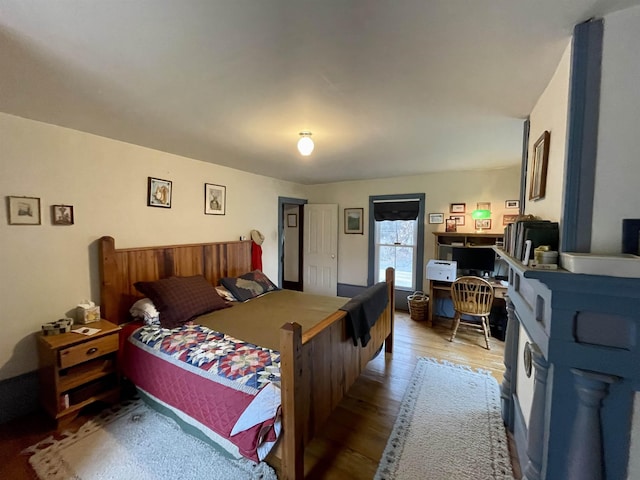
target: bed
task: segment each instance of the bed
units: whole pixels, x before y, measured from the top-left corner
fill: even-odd
[[[319,321],[303,326],[298,322],[304,316],[305,294],[293,292],[301,303],[287,300],[285,306],[280,305],[277,315],[269,317],[279,325],[267,328],[269,347],[276,347],[280,360],[281,411],[282,432],[276,445],[266,459],[278,472],[280,478],[295,479],[304,477],[304,448],[319,430],[369,361],[383,346],[386,352],[391,353],[393,336],[394,286],[393,269],[388,269],[386,275],[386,306],[368,332],[370,339],[364,347],[360,341],[356,347],[350,335],[349,313],[341,309],[324,310]],[[103,317],[119,324],[129,323],[130,319],[129,308],[143,296],[133,285],[137,282],[150,282],[171,277],[202,276],[212,285],[217,285],[222,278],[239,276],[251,270],[251,241],[237,241],[116,249],[113,237],[103,237],[99,240],[101,289],[101,306]],[[225,318],[233,314],[235,307],[223,310]]]

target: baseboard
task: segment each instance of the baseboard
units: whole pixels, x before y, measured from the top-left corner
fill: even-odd
[[[518,459],[523,473],[528,462],[527,450],[528,444],[528,430],[524,416],[521,409],[517,395],[513,394],[512,400],[514,409],[514,428],[513,433]]]
[[[38,376],[37,371],[35,371],[12,378],[0,381],[0,424],[8,422],[12,420],[35,412],[38,408]]]

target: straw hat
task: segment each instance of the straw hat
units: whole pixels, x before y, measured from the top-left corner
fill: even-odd
[[[251,230],[250,234],[251,236],[252,241],[261,246],[264,240],[264,235],[260,232],[257,230]]]

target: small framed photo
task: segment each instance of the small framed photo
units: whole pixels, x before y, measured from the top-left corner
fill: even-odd
[[[205,208],[204,213],[208,215],[225,215],[226,209],[226,186],[204,183],[205,189],[204,195],[205,203]]]
[[[464,226],[465,224],[465,215],[450,215],[450,217],[448,218],[455,220],[456,222],[456,226]]]
[[[288,214],[287,217],[287,226],[290,227],[297,227],[297,215],[295,214]]]
[[[74,224],[74,217],[73,206],[67,205],[52,205],[52,223],[55,225],[61,225],[68,226]]]
[[[344,228],[345,234],[363,234],[363,208],[344,208]]]
[[[475,220],[475,229],[478,230],[491,229],[491,223],[492,225],[491,219],[477,219],[479,220]]]
[[[171,208],[172,188],[172,183],[171,181],[150,177],[148,177],[148,183],[147,206],[167,208]]]
[[[447,219],[446,218],[445,225],[446,223],[445,230],[446,232],[450,232],[450,233],[458,231],[457,230],[457,228],[455,219],[449,219],[451,218]]]
[[[517,214],[506,214],[504,215],[503,216],[503,225],[507,225],[516,221],[518,216]]]
[[[450,205],[450,213],[465,213],[466,211],[466,204],[464,203],[453,203],[451,204]]]
[[[442,213],[430,213],[429,216],[429,224],[440,224],[444,223],[444,214]]]
[[[480,210],[491,210],[491,203],[489,202],[478,202],[477,205],[477,209]]]
[[[520,201],[518,200],[506,200],[505,203],[505,208],[508,209],[518,209],[520,206]]]
[[[11,225],[40,225],[41,223],[40,198],[34,197],[26,197],[8,196],[8,223]]]

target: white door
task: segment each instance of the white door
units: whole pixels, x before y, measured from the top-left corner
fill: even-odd
[[[337,252],[338,204],[304,204],[304,258],[303,263],[304,279],[303,284],[304,292],[315,294],[333,296],[337,295]]]

